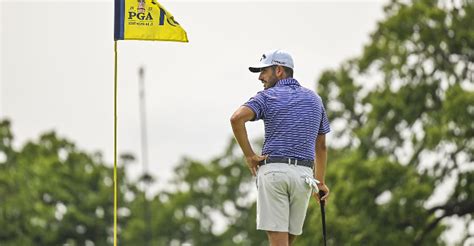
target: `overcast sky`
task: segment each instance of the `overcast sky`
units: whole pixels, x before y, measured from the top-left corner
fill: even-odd
[[[195,0],[182,1],[160,1],[188,33],[190,43],[120,41],[118,46],[118,151],[135,153],[139,161],[127,171],[135,178],[141,171],[138,87],[138,67],[145,66],[145,76],[150,170],[163,186],[181,157],[186,156],[204,161],[221,154],[232,136],[229,119],[234,110],[263,88],[256,75],[248,72],[248,66],[256,62],[266,50],[278,48],[289,50],[295,61],[295,77],[303,86],[314,89],[316,80],[323,70],[337,67],[342,61],[361,54],[363,45],[368,42],[370,33],[375,30],[377,21],[383,19],[383,5],[388,1],[277,1],[227,1],[203,2]],[[80,149],[88,151],[101,151],[109,164],[113,164],[113,77],[114,73],[113,32],[113,1],[13,1],[0,1],[0,55],[0,118],[10,118],[17,148],[45,131],[53,130],[76,143]],[[263,123],[247,124],[251,138],[255,139],[263,136]]]
[[[357,2],[192,2],[161,2],[188,33],[190,43],[120,41],[118,45],[118,118],[118,152],[133,152],[140,159],[140,139],[137,70],[142,64],[145,68],[145,76],[150,170],[162,180],[170,176],[172,169],[184,155],[204,161],[221,153],[232,136],[229,119],[233,111],[263,87],[255,74],[249,73],[247,67],[257,61],[266,50],[277,48],[287,49],[295,59],[295,76],[302,85],[314,89],[316,79],[323,69],[334,68],[344,60],[360,54],[376,24],[383,16],[383,1]],[[19,2],[3,1],[1,7],[1,84],[0,117],[11,119],[16,145],[20,146],[27,140],[37,138],[41,132],[54,129],[59,135],[71,139],[82,149],[89,151],[101,151],[110,164],[113,160],[113,75],[114,71],[113,36],[113,2]],[[249,133],[254,139],[263,135],[263,123],[249,124]],[[141,170],[140,165],[134,165],[135,170]]]

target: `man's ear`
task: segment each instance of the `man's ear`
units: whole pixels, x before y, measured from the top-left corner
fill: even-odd
[[[282,67],[281,66],[277,66],[276,69],[276,74],[278,77],[282,77],[284,75],[284,71]]]
[[[285,69],[282,65],[281,67],[280,65],[281,75],[283,78],[287,78],[288,74],[287,74]]]

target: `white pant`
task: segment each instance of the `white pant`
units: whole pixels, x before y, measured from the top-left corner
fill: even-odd
[[[301,235],[305,217],[311,194],[311,187],[304,181],[307,176],[313,177],[313,171],[310,167],[292,165],[285,163],[271,163],[259,167],[257,175],[257,187],[258,191],[257,204],[257,230],[284,232],[288,232],[293,235]]]

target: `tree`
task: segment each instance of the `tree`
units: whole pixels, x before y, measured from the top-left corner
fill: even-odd
[[[428,0],[418,0],[411,3],[392,1],[385,9],[387,18],[378,24],[377,30],[372,34],[370,43],[365,46],[362,56],[345,62],[340,68],[324,72],[318,82],[318,90],[328,104],[328,111],[333,122],[340,125],[333,133],[340,141],[336,153],[343,155],[334,161],[340,170],[329,173],[334,184],[335,213],[350,213],[344,218],[337,216],[331,228],[343,226],[351,228],[354,243],[365,242],[371,245],[390,242],[394,246],[398,239],[402,244],[427,245],[441,244],[440,235],[446,227],[441,222],[446,218],[456,216],[465,222],[467,231],[474,212],[473,160],[474,138],[474,94],[473,90],[474,58],[474,33],[471,28],[474,17],[474,5],[472,1],[453,2]],[[447,199],[435,204],[429,201],[436,195],[437,188],[449,181],[454,181],[453,191],[445,195]],[[337,245],[343,232],[330,238]],[[377,239],[375,233],[382,233],[385,237]],[[388,200],[381,203],[382,195]],[[468,234],[463,240],[474,237]],[[395,235],[400,239],[391,238]]]
[[[262,232],[258,232],[251,228],[255,228],[255,204],[252,196],[255,189],[255,184],[252,180],[250,173],[245,169],[244,160],[236,142],[232,140],[222,156],[215,158],[209,162],[202,162],[186,158],[175,168],[176,175],[170,185],[170,191],[162,191],[152,199],[153,223],[153,245],[180,245],[187,242],[193,245],[260,245],[265,243],[266,235]],[[141,240],[140,231],[143,231],[144,224],[142,220],[143,214],[139,209],[133,209],[142,207],[142,200],[136,200],[132,204],[132,212],[131,219],[128,224],[130,227],[125,228],[125,244],[137,244]]]
[[[474,131],[474,32],[471,27],[474,19],[474,3],[470,1],[453,2],[430,0],[416,0],[408,3],[392,0],[385,8],[386,17],[378,25],[361,56],[346,61],[338,68],[325,71],[318,80],[317,90],[326,103],[333,130],[326,181],[333,192],[327,207],[328,245],[442,245],[446,243],[441,236],[449,226],[443,220],[454,217],[459,218],[466,226],[466,234],[458,244],[474,241],[467,228],[473,224],[474,204],[474,174],[473,167]],[[0,127],[0,244],[5,245],[30,245],[83,244],[90,242],[99,245],[111,244],[112,192],[111,168],[106,166],[99,154],[88,154],[77,149],[70,141],[60,138],[53,132],[44,134],[35,142],[29,142],[19,150],[15,150],[8,121],[1,121]],[[207,162],[184,158],[175,170],[176,175],[167,191],[161,191],[150,199],[153,216],[153,245],[178,245],[187,242],[197,245],[267,245],[265,233],[255,230],[255,183],[246,169],[244,159],[235,141],[231,141],[222,155]],[[120,181],[120,237],[124,245],[144,245],[146,236],[143,205],[147,198],[137,185],[127,180],[123,168],[119,168]],[[319,207],[312,201],[305,224],[304,235],[297,239],[296,245],[320,245],[322,240]],[[452,183],[452,190],[439,199],[439,187]],[[120,166],[133,159],[128,156]]]
[[[36,141],[27,142],[20,150],[15,150],[12,145],[13,139],[9,121],[3,119],[0,123],[0,154],[5,158],[0,158],[0,229],[0,245],[64,245],[106,245],[111,243],[113,228],[113,190],[112,169],[105,165],[100,154],[89,154],[77,149],[73,143],[57,136],[54,132],[45,133]],[[118,173],[121,183],[119,189],[124,193],[133,190],[133,185],[126,181],[123,168],[119,168]],[[123,227],[127,220],[127,202],[119,195],[120,215],[119,221]]]
[[[470,225],[474,211],[473,196],[474,192],[472,163],[474,120],[473,70],[474,66],[474,33],[471,26],[474,15],[474,5],[469,0],[457,3],[428,0],[416,0],[409,3],[393,1],[385,7],[386,18],[380,22],[361,56],[344,62],[339,68],[325,71],[318,80],[317,90],[326,103],[333,128],[333,140],[326,180],[332,189],[331,200],[327,207],[328,245],[445,245],[441,236],[448,226],[442,223],[444,218],[457,216]],[[184,159],[176,170],[175,191],[156,195],[153,203],[160,216],[155,225],[162,241],[156,241],[166,244],[189,242],[198,245],[266,245],[264,233],[255,231],[255,209],[252,197],[253,181],[245,169],[244,159],[233,141],[223,155],[207,163]],[[306,221],[304,235],[297,240],[296,245],[319,245],[322,241],[319,207],[312,201]],[[454,181],[453,191],[438,203],[432,202],[438,189],[449,180]],[[225,222],[221,233],[213,230],[216,214]],[[473,236],[467,233],[464,242]]]

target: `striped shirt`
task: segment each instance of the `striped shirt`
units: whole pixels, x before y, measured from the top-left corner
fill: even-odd
[[[321,97],[311,90],[303,87],[294,78],[288,78],[278,81],[273,87],[259,92],[247,102],[243,105],[250,108],[256,115],[252,121],[263,119],[265,128],[265,137],[262,154],[272,157],[281,157],[301,159],[314,160],[315,156],[315,146],[317,135],[322,135],[328,133],[330,129],[329,123]]]

